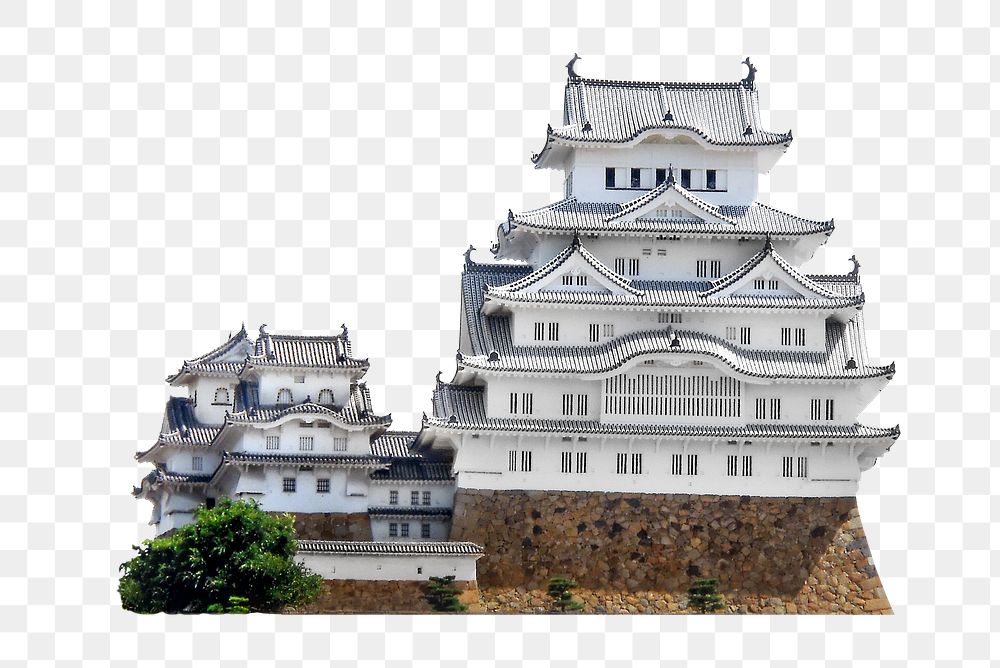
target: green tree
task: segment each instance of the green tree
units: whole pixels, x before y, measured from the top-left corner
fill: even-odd
[[[571,592],[578,585],[575,581],[562,577],[555,577],[550,580],[547,593],[552,600],[555,607],[559,612],[573,611],[582,609],[583,605],[578,601],[574,599]]]
[[[145,541],[135,548],[139,554],[120,566],[119,592],[124,609],[140,613],[181,613],[275,611],[285,606],[305,603],[317,597],[322,579],[294,560],[297,547],[292,516],[275,517],[267,514],[254,502],[223,499],[213,509],[198,509],[194,522],[167,536]]]
[[[433,576],[429,578],[425,597],[435,612],[464,612],[467,608],[458,600],[459,590],[454,584],[455,576],[450,575],[441,577]]]
[[[688,595],[689,607],[701,614],[705,614],[718,612],[724,608],[723,598],[719,592],[717,579],[698,579],[688,588]]]

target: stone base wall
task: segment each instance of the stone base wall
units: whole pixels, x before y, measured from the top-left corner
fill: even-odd
[[[456,495],[450,540],[476,542],[484,547],[485,556],[478,561],[478,582],[483,604],[487,612],[540,612],[549,610],[545,589],[550,578],[565,575],[580,583],[576,593],[588,613],[666,613],[687,611],[687,589],[699,576],[716,578],[731,613],[885,613],[892,612],[872,560],[854,498],[771,498],[730,496],[474,490],[460,489]]]
[[[432,609],[425,599],[426,583],[418,581],[324,580],[322,592],[317,600],[307,606],[289,612],[308,614],[345,613],[377,613],[382,614],[405,613],[433,613]],[[469,607],[469,612],[483,612],[475,582],[456,582],[455,586],[463,591],[458,599]]]
[[[334,540],[371,541],[372,537],[369,517],[367,513],[288,513],[293,515],[297,539],[302,540]],[[280,515],[284,513],[271,513]]]

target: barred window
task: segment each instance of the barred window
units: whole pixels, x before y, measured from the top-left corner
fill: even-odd
[[[788,478],[793,477],[793,456],[783,456],[782,459],[782,477]]]
[[[834,420],[834,399],[827,399],[825,403],[825,419],[829,421]]]
[[[822,399],[810,399],[810,420],[822,420]]]
[[[392,521],[389,525],[389,537],[398,537],[398,524]]]
[[[743,345],[750,345],[751,341],[751,327],[740,327],[740,343]]]
[[[643,472],[642,465],[642,453],[631,453],[631,474],[640,474]]]
[[[584,274],[581,274],[576,276],[576,284],[579,286],[584,286],[588,285],[588,276]]]
[[[280,447],[280,436],[266,436],[265,444],[266,450],[278,450]]]
[[[564,450],[561,454],[561,473],[572,473],[572,453]]]
[[[300,436],[299,441],[299,447],[300,451],[312,451],[314,448],[314,438],[311,436]]]
[[[193,471],[203,471],[203,456],[192,456],[192,467],[191,467]]]
[[[687,457],[687,475],[698,475],[698,454],[688,454]]]
[[[532,451],[521,451],[521,471],[528,472],[532,470]]]
[[[411,505],[419,505],[420,500],[420,496],[419,491],[411,491],[411,495],[410,500]]]
[[[548,328],[548,336],[550,341],[559,341],[559,325],[558,321],[553,323],[549,323]]]
[[[682,467],[683,463],[683,454],[672,454],[671,457],[671,475],[682,475],[683,471]]]
[[[744,455],[742,458],[742,469],[741,476],[752,476],[752,455]]]
[[[330,479],[326,478],[320,478],[316,480],[316,493],[330,493]]]
[[[727,455],[727,476],[736,476],[738,473],[738,455]]]
[[[427,506],[431,505],[431,491],[422,491],[422,505]]]
[[[577,452],[576,455],[576,473],[587,473],[587,452]]]
[[[431,527],[430,523],[421,523],[421,538],[428,539],[431,537]]]
[[[740,417],[742,408],[742,384],[740,380],[723,375],[675,373],[671,372],[658,373],[650,372],[620,374],[604,380],[604,414],[611,415],[687,416],[699,417]]]
[[[562,277],[562,285],[566,286],[570,286],[574,284],[573,276],[570,274],[564,274]]]
[[[797,477],[806,478],[808,474],[808,458],[803,456],[797,457]]]
[[[399,499],[399,490],[389,490],[389,505],[398,505]]]
[[[589,326],[589,342],[596,342],[599,340],[600,332],[600,325],[591,323]]]
[[[761,278],[753,279],[753,288],[757,290],[763,290],[765,286],[765,279]]]
[[[292,477],[284,477],[282,486],[283,492],[289,492],[293,493],[296,492],[296,478]]]
[[[768,289],[771,290],[778,290],[779,288],[779,281],[775,279],[770,279],[768,282]]]
[[[410,527],[409,523],[400,523],[400,537],[409,537],[409,531]]]
[[[616,474],[627,474],[627,466],[628,460],[627,453],[617,453],[616,460]]]

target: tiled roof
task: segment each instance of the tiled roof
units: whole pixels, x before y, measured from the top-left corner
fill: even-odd
[[[760,378],[814,380],[859,379],[893,375],[895,366],[868,366],[860,312],[854,319],[844,324],[831,320],[826,325],[826,352],[796,352],[781,350],[759,350],[743,347],[710,334],[669,328],[630,333],[617,338],[604,345],[574,346],[514,346],[491,359],[487,355],[462,356],[458,362],[463,366],[487,371],[550,374],[600,374],[612,372],[634,358],[649,354],[663,355],[692,354],[717,358],[738,373]],[[854,359],[855,365],[847,364],[850,358]]]
[[[483,553],[483,547],[470,542],[457,542],[415,541],[407,542],[385,541],[298,541],[298,552],[328,553],[349,555],[356,554],[389,555],[479,555]]]
[[[383,458],[371,456],[339,455],[276,454],[249,452],[223,452],[223,464],[232,463],[269,464],[282,465],[316,465],[330,467],[368,468],[385,466],[386,462]]]
[[[522,294],[510,293],[504,288],[489,288],[486,298],[515,303],[590,305],[616,307],[674,308],[695,309],[827,309],[832,310],[862,306],[866,300],[859,284],[852,280],[850,284],[833,283],[832,288],[846,292],[829,299],[817,299],[786,295],[735,295],[707,300],[700,294],[712,287],[709,281],[632,281],[633,286],[643,292],[635,297],[604,292],[577,292],[552,290]],[[827,282],[809,275],[809,279],[828,289]]]
[[[461,279],[462,283],[463,310],[473,354],[487,354],[492,351],[505,349],[504,346],[509,347],[511,339],[508,318],[504,317],[485,316],[481,314],[484,297],[484,288],[490,285],[501,285],[508,284],[529,274],[532,269],[529,265],[481,264],[470,261],[466,263]]]
[[[374,456],[398,458],[420,458],[419,454],[410,449],[417,435],[417,432],[403,431],[387,431],[374,439],[371,443],[371,452]]]
[[[840,425],[751,424],[747,426],[620,424],[583,420],[566,420],[487,417],[484,398],[484,386],[463,386],[440,383],[435,390],[433,398],[433,416],[424,418],[424,425],[452,429],[516,432],[541,432],[585,434],[632,435],[748,439],[777,438],[826,440],[831,439],[855,439],[898,438],[900,428],[877,428],[858,424]]]
[[[551,260],[537,270],[529,274],[503,286],[506,291],[513,292],[521,290],[551,275],[575,255],[579,255],[587,265],[614,285],[634,296],[638,295],[639,291],[633,286],[632,282],[619,275],[606,266],[583,246],[578,235],[575,235],[571,243],[562,251]]]
[[[158,466],[154,470],[150,471],[140,482],[138,487],[133,487],[133,495],[141,494],[143,490],[148,487],[154,487],[165,484],[170,485],[176,485],[180,484],[189,485],[207,485],[212,479],[212,474],[185,474],[167,470]]]
[[[817,234],[831,234],[834,228],[833,220],[817,221],[790,214],[758,202],[748,205],[713,205],[698,197],[678,184],[666,182],[639,197],[624,203],[598,202],[580,202],[573,196],[530,211],[511,214],[501,230],[505,235],[518,226],[542,232],[569,234],[576,233],[603,233],[732,236],[759,236],[790,237]],[[707,218],[655,216],[655,212],[634,217],[628,215],[671,190],[675,191],[696,208],[705,214]]]
[[[341,335],[331,336],[298,336],[270,334],[261,327],[261,334],[255,342],[253,354],[246,359],[246,367],[274,366],[300,368],[341,368],[366,369],[369,365],[368,360],[351,358],[351,347],[346,327]]]
[[[543,291],[519,293],[519,291],[556,271],[575,251],[593,257],[580,243],[578,237],[574,237],[573,243],[540,269],[507,285],[486,287],[486,298],[519,303],[684,308],[712,308],[837,309],[861,306],[864,302],[864,296],[855,275],[810,277],[802,274],[774,251],[770,243],[735,271],[715,281],[624,281],[594,257],[592,266],[599,267],[626,284],[629,294],[619,294],[607,291],[550,289]],[[773,258],[792,281],[822,297],[815,298],[798,295],[771,295],[767,294],[715,296],[719,292],[746,276],[767,257]]]
[[[199,357],[189,360],[185,360],[180,370],[166,379],[168,383],[172,383],[187,373],[211,375],[234,375],[239,372],[244,359],[252,344],[244,326],[239,331],[218,347]]]
[[[452,508],[442,507],[428,507],[416,506],[398,505],[396,506],[383,506],[369,507],[368,512],[370,516],[383,517],[447,517],[452,515]]]
[[[451,462],[431,461],[420,459],[407,458],[393,460],[388,468],[373,472],[369,477],[374,481],[392,481],[396,482],[409,481],[419,482],[428,481],[436,482],[453,480],[451,469]]]
[[[360,410],[352,403],[340,410],[310,402],[304,402],[299,404],[288,406],[257,406],[243,411],[232,413],[227,416],[227,423],[238,424],[253,424],[270,423],[290,415],[308,415],[328,418],[348,424],[362,426],[387,426],[391,424],[391,416],[382,416]]]
[[[209,426],[201,424],[195,417],[190,399],[182,397],[169,397],[165,407],[163,424],[156,442],[153,446],[144,451],[136,453],[135,458],[144,462],[150,454],[159,447],[165,445],[192,446],[209,446],[222,428],[221,426]]]
[[[705,297],[711,297],[734,285],[747,276],[766,259],[770,258],[787,274],[788,278],[800,286],[821,296],[829,299],[836,298],[838,295],[800,273],[796,268],[792,266],[777,253],[768,239],[762,249],[734,271],[712,282],[712,286],[701,294]]]
[[[646,82],[571,78],[566,85],[564,97],[564,125],[551,130],[549,137],[576,142],[621,143],[630,141],[649,129],[688,129],[710,144],[732,146],[765,146],[787,144],[792,140],[791,133],[776,133],[763,129],[757,91],[742,83]]]

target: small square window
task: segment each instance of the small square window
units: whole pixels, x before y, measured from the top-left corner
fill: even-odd
[[[316,480],[316,493],[330,493],[330,479],[326,478],[321,478]]]
[[[292,477],[284,477],[283,480],[283,492],[287,492],[292,493],[296,492],[296,478]]]
[[[192,456],[192,471],[203,471],[203,456]]]
[[[295,376],[294,377],[294,382],[300,384],[305,382],[305,376],[303,375],[297,375]]]

